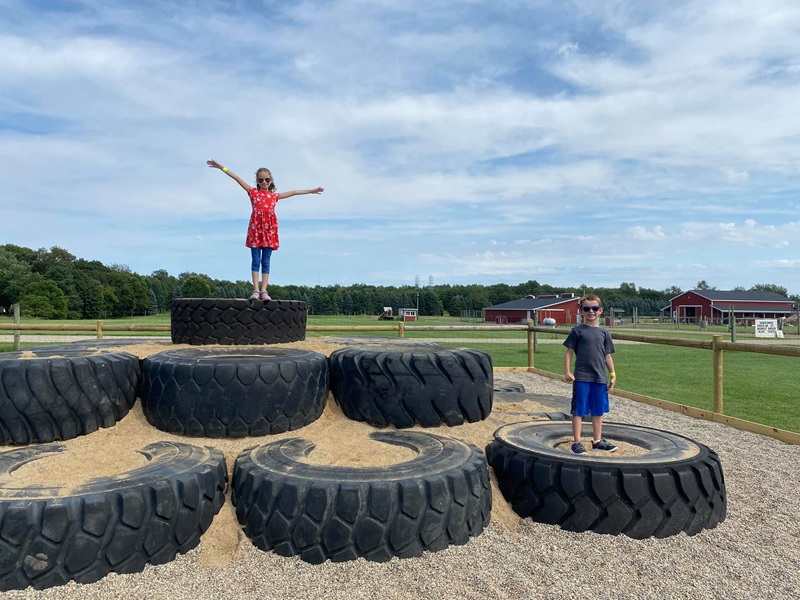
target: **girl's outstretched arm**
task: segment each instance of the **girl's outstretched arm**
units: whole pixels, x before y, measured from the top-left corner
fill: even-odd
[[[245,191],[250,192],[251,186],[237,175],[228,169],[224,167],[215,160],[212,159],[207,161],[207,165],[212,168],[216,168],[221,170],[237,182]]]
[[[324,190],[321,186],[313,189],[299,190],[295,190],[279,193],[279,199],[282,199],[297,195],[314,194],[321,194]]]

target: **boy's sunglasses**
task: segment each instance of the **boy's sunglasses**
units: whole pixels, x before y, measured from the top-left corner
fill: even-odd
[[[588,312],[592,311],[593,312],[597,312],[602,309],[602,306],[582,306],[581,309],[584,312]]]
[[[270,183],[272,179],[268,178],[258,178],[258,183]]]

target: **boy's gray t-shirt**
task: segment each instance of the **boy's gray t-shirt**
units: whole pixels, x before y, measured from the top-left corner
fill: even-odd
[[[607,383],[606,372],[605,356],[614,353],[614,348],[610,333],[604,328],[580,324],[572,329],[564,342],[565,347],[574,349],[576,358],[573,373],[576,381],[603,383]]]

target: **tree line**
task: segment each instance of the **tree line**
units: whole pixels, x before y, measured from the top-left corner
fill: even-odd
[[[8,244],[0,246],[0,308],[19,303],[25,316],[49,319],[103,319],[158,314],[169,311],[172,299],[178,297],[207,298],[248,298],[252,290],[251,282],[213,279],[204,274],[185,272],[176,277],[161,268],[148,275],[133,274],[127,265],[114,264],[107,266],[98,261],[84,260],[59,247],[33,249]],[[637,287],[633,282],[624,282],[615,288],[580,286],[575,287],[553,286],[530,280],[516,285],[503,284],[481,285],[376,286],[365,284],[322,286],[270,285],[270,295],[276,299],[304,300],[310,315],[330,315],[379,314],[384,307],[391,307],[395,313],[401,308],[418,308],[421,316],[461,315],[463,311],[480,309],[532,295],[568,293],[597,293],[605,304],[632,314],[634,307],[640,316],[657,315],[670,299],[683,291],[676,286],[661,290]],[[787,288],[774,284],[760,284],[749,289],[776,292],[787,297]],[[694,289],[714,289],[706,281],[700,281]]]

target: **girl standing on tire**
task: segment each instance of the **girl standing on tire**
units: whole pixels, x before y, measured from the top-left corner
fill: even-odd
[[[254,291],[250,297],[251,300],[271,300],[267,291],[270,269],[271,253],[279,248],[278,225],[274,207],[278,200],[297,195],[312,194],[319,194],[325,191],[321,187],[303,190],[295,190],[279,193],[275,191],[276,187],[270,171],[266,168],[259,168],[256,173],[256,187],[251,186],[241,178],[211,158],[207,163],[209,167],[219,169],[233,179],[247,192],[251,202],[252,210],[247,233],[246,244],[251,250],[252,263],[251,268]],[[259,293],[259,266],[261,273],[261,289]]]

